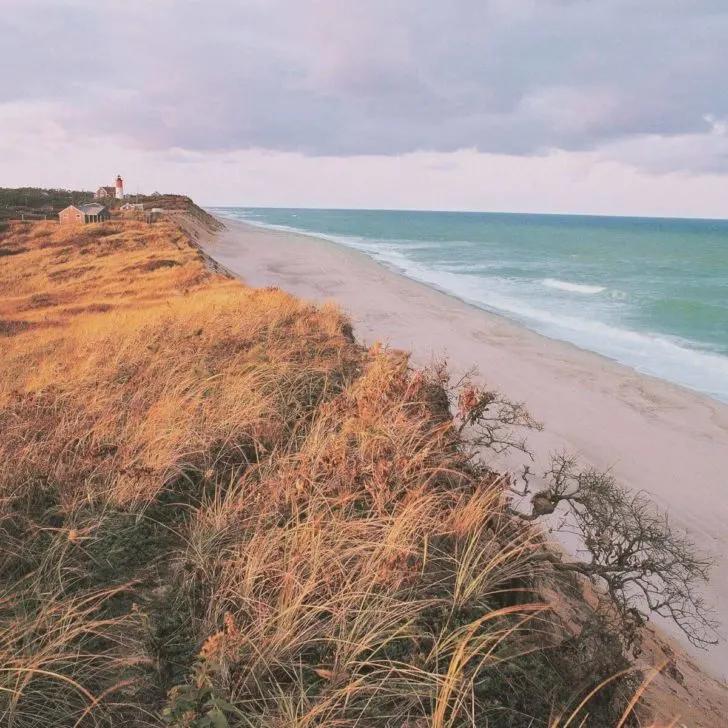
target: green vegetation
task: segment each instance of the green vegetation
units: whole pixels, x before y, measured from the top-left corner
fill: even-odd
[[[86,191],[79,191],[55,189],[27,188],[0,188],[0,220],[35,220],[52,219],[63,209],[72,204],[81,204],[93,201],[93,193]]]
[[[60,211],[72,204],[84,204],[94,201],[94,193],[89,191],[33,188],[0,188],[0,220],[25,220],[29,221],[54,220]],[[186,196],[165,194],[152,196],[146,195],[130,196],[126,199],[143,204],[145,211],[157,207],[167,210],[186,213],[213,230],[221,227],[218,222]],[[104,198],[101,202],[113,212],[118,210],[124,202],[111,198]]]

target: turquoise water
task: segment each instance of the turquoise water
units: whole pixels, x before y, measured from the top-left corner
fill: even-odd
[[[728,221],[432,212],[219,208],[214,212],[260,225],[314,234],[357,249],[402,274],[445,291],[483,309],[503,315],[549,337],[564,340],[642,371],[728,402]]]

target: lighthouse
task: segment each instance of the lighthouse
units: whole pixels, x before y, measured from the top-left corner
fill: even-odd
[[[123,182],[122,178],[119,174],[116,179],[115,194],[116,199],[120,200],[124,198],[123,186]]]

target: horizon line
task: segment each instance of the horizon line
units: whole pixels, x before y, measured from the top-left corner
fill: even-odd
[[[646,220],[674,220],[697,221],[728,222],[728,213],[723,217],[698,217],[683,215],[647,215],[592,213],[558,212],[534,212],[512,211],[449,209],[402,208],[350,207],[318,207],[270,205],[248,205],[200,204],[204,209],[238,209],[324,211],[363,212],[410,212],[440,214],[445,213],[483,215],[520,215],[550,217],[616,218],[623,219]]]

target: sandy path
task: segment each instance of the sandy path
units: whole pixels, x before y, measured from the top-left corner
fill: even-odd
[[[667,511],[676,525],[689,529],[699,547],[714,554],[717,561],[707,594],[726,630],[728,620],[728,406],[638,373],[597,355],[535,334],[513,323],[391,272],[360,252],[313,237],[260,229],[237,222],[226,222],[228,229],[206,247],[214,258],[253,286],[275,285],[314,301],[334,299],[351,315],[358,340],[368,343],[378,340],[412,351],[415,362],[425,363],[435,356],[446,355],[455,374],[476,365],[484,383],[528,404],[532,413],[547,426],[529,439],[540,463],[545,461],[550,451],[565,449],[579,454],[584,461],[600,468],[612,467],[616,476],[629,487],[646,490]],[[692,651],[706,668],[720,677],[728,675],[728,645],[725,641],[708,652]]]

